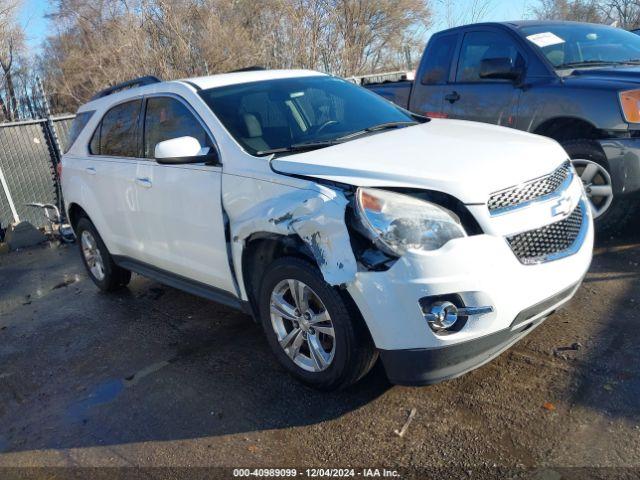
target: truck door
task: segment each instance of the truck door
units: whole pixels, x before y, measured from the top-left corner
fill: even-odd
[[[483,60],[498,59],[508,59],[514,68],[523,68],[525,58],[515,40],[506,32],[498,30],[473,30],[465,33],[461,46],[458,60],[453,77],[453,82],[447,86],[444,96],[444,112],[447,117],[488,123],[511,127],[515,126],[515,116],[521,91],[516,82],[512,80],[481,78],[480,73]]]
[[[436,118],[443,117],[443,107],[445,91],[450,73],[452,60],[454,56],[459,34],[454,33],[435,36],[428,44],[419,67],[411,92],[409,108],[412,112]]]

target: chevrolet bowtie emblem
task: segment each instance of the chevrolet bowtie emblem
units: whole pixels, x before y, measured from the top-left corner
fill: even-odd
[[[571,202],[571,198],[567,196],[562,196],[555,205],[552,206],[551,211],[553,217],[561,215],[568,215],[570,212]]]

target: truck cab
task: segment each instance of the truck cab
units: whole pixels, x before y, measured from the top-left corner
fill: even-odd
[[[640,118],[638,105],[640,76],[640,38],[632,33],[602,25],[568,22],[523,21],[469,25],[439,32],[430,39],[416,73],[414,82],[370,84],[366,87],[416,113],[436,118],[464,119],[509,127],[549,137],[561,143],[571,158],[584,183],[598,228],[602,231],[615,232],[638,215],[640,193]]]

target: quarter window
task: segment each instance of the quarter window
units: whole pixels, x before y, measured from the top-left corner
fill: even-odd
[[[77,114],[72,123],[68,136],[65,147],[65,153],[69,151],[69,150],[76,140],[88,122],[95,112],[96,111],[85,111]]]
[[[494,82],[502,80],[486,79],[480,78],[480,72],[481,62],[486,59],[509,58],[513,66],[515,66],[524,61],[519,53],[514,42],[510,36],[502,32],[472,32],[465,35],[462,46],[456,76],[456,82]]]
[[[188,136],[196,138],[200,142],[201,148],[212,148],[212,144],[205,130],[200,123],[183,103],[173,98],[167,97],[154,97],[148,99],[145,118],[145,134],[144,149],[146,158],[154,158],[155,146],[162,141]]]
[[[136,100],[124,103],[116,106],[109,110],[104,116],[100,124],[94,133],[90,143],[90,152],[96,155],[100,155],[122,157],[138,157],[139,153],[137,131],[138,118],[141,105],[141,100]]]

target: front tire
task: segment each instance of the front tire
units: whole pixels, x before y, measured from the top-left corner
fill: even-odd
[[[88,218],[84,217],[78,221],[76,228],[76,233],[82,259],[89,276],[99,289],[106,292],[114,291],[128,284],[131,278],[131,272],[122,268],[117,266],[92,222]]]
[[[279,362],[295,377],[303,383],[322,390],[332,390],[349,386],[358,381],[371,369],[377,358],[377,353],[365,324],[355,306],[339,291],[326,283],[318,269],[309,262],[293,257],[284,257],[273,262],[265,271],[259,295],[259,309],[261,322],[268,341]]]
[[[590,202],[596,228],[600,233],[613,234],[624,228],[636,210],[636,204],[630,200],[614,196],[613,189],[613,184],[607,159],[604,153],[598,144],[590,140],[571,140],[562,144],[569,155],[578,174],[582,180]]]

